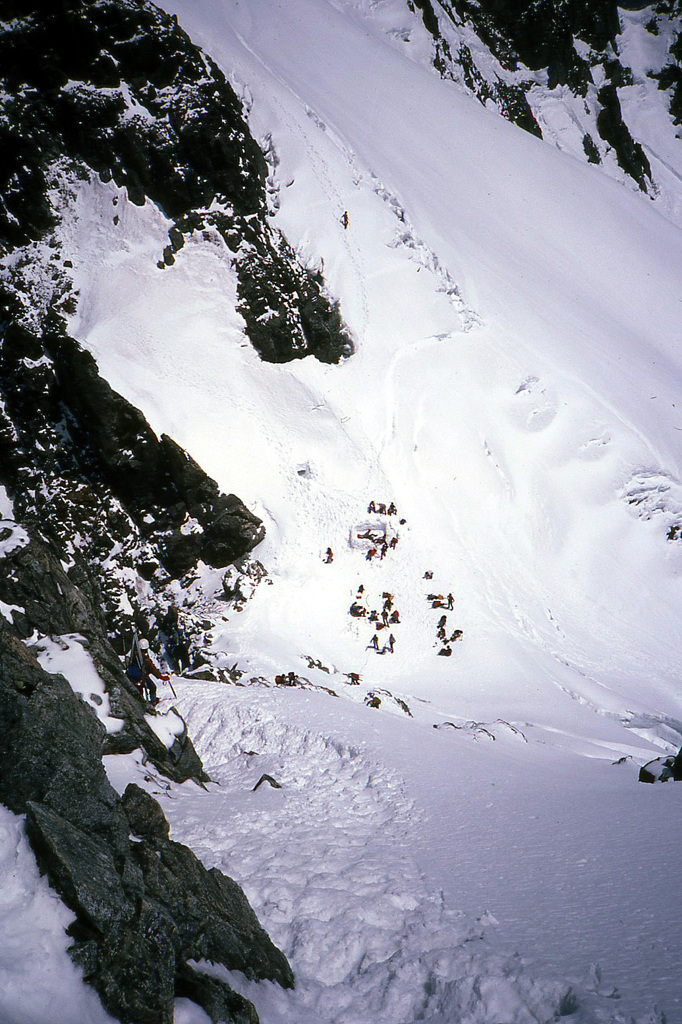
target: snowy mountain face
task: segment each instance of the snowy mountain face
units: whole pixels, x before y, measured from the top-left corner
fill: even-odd
[[[481,101],[506,118],[575,157],[600,166],[619,181],[629,181],[665,207],[667,215],[679,218],[678,188],[680,100],[679,85],[680,10],[677,4],[606,3],[574,2],[524,4],[451,2],[435,3],[427,0],[414,3],[433,42],[430,58],[438,73],[466,87]]]
[[[47,8],[6,0],[0,28],[0,639],[2,874],[15,880],[0,893],[0,1017],[20,1024],[82,1020],[347,1024],[516,1024],[563,1019],[589,1024],[682,1022],[677,975],[679,786],[637,786],[638,766],[682,744],[679,619],[682,524],[680,285],[680,4],[518,3],[460,0],[164,0],[73,0]],[[122,671],[134,629],[172,673],[154,710]]]

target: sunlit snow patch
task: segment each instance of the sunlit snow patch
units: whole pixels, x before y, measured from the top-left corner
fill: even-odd
[[[42,637],[32,648],[41,666],[51,674],[62,674],[70,684],[74,692],[78,693],[93,709],[108,733],[117,733],[124,727],[124,721],[112,716],[110,710],[109,696],[87,650],[87,640],[78,634],[67,634],[57,637]]]
[[[145,719],[150,728],[167,749],[171,748],[177,737],[181,736],[185,730],[185,724],[177,711],[173,707],[167,714],[161,715],[145,715]]]
[[[28,544],[30,539],[26,531],[14,521],[13,505],[4,487],[0,485],[0,559],[6,557],[15,550]]]

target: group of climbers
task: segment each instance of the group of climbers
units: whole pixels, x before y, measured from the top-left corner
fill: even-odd
[[[375,633],[372,638],[366,649],[370,649],[371,648],[380,654],[393,653],[394,651],[395,638],[392,632],[390,634],[387,643],[380,648],[377,634]]]
[[[368,608],[365,603],[366,593],[364,585],[360,583],[354,600],[349,609],[350,615],[355,618],[366,618],[368,622],[373,624],[375,631],[366,649],[372,649],[379,653],[393,653],[396,639],[390,630],[393,625],[400,624],[400,613],[393,605],[394,595],[385,590],[382,594],[383,604],[380,612],[377,608]],[[379,633],[385,629],[389,629],[388,641],[383,645],[379,645]]]
[[[300,682],[300,678],[292,671],[275,675],[275,684],[281,686],[297,686]]]
[[[368,514],[376,514],[393,516],[397,514],[397,508],[392,500],[389,504],[388,504],[371,500],[369,503],[367,510]]]
[[[383,560],[389,549],[394,550],[398,542],[397,536],[393,536],[389,542],[384,538],[378,546],[373,546],[367,549],[366,560],[370,561],[378,555],[380,560]]]
[[[398,534],[387,536],[386,526],[383,524],[377,527],[368,526],[356,535],[358,540],[367,541],[368,545],[365,557],[368,562],[376,558],[383,560],[388,552],[396,548],[399,540]],[[378,502],[373,499],[369,502],[367,509],[368,514],[375,514],[387,516],[395,516],[398,512],[396,505],[393,501],[387,504],[383,502]],[[322,560],[324,564],[332,564],[334,557],[332,548],[328,546]],[[407,520],[401,519],[399,524],[404,525]]]
[[[448,657],[452,655],[451,645],[462,638],[464,632],[460,629],[455,629],[448,637],[447,624],[447,614],[442,614],[439,619],[436,630],[436,642],[434,646],[439,647],[438,656]],[[425,596],[433,609],[441,609],[454,610],[454,598],[452,593],[448,593],[447,598],[440,594],[429,593]],[[425,579],[433,579],[433,572],[423,574]]]

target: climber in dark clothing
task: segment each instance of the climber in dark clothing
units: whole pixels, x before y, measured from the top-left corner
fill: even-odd
[[[333,562],[333,553],[331,547],[328,547],[326,552],[326,556],[323,563],[328,564],[332,562]]]
[[[454,606],[454,598],[452,593],[449,593],[447,599],[447,606],[448,610],[453,610]]]
[[[166,637],[166,655],[175,661],[175,666],[180,672],[189,667],[191,662],[189,646],[180,628],[178,608],[170,604],[159,623],[160,629]]]
[[[149,642],[145,639],[140,639],[139,645],[142,661],[141,669],[142,673],[139,686],[143,696],[152,706],[156,705],[158,702],[156,687],[152,677],[156,678],[162,681],[169,681],[170,677],[167,673],[162,673],[155,664],[151,656],[149,649]]]

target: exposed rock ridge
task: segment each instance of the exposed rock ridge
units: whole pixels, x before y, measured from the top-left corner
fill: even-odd
[[[171,17],[143,0],[67,0],[41,8],[40,15],[28,0],[5,0],[0,35],[0,147],[4,155],[0,175],[0,237],[9,249],[42,237],[54,227],[59,215],[50,190],[50,171],[56,164],[71,167],[71,175],[87,176],[89,169],[127,189],[129,200],[141,206],[148,197],[175,223],[158,267],[171,266],[188,233],[210,223],[217,227],[230,250],[238,276],[239,306],[251,341],[264,359],[279,362],[312,354],[325,362],[336,362],[353,350],[337,306],[324,295],[322,277],[301,265],[285,239],[267,222],[266,161],[249,132],[234,92],[217,66],[196,47]]]
[[[0,712],[4,724],[0,737],[0,800],[17,813],[26,813],[27,832],[41,867],[77,918],[69,930],[74,942],[70,951],[108,1010],[121,1020],[144,1024],[172,1024],[175,995],[186,996],[201,1004],[215,1021],[257,1024],[255,1008],[223,983],[191,968],[186,961],[207,959],[256,979],[268,979],[290,988],[295,980],[285,957],[269,940],[238,885],[215,869],[207,871],[190,850],[168,838],[169,828],[160,806],[146,792],[131,784],[121,800],[108,781],[101,762],[105,736],[104,727],[62,676],[46,673],[0,615]]]

